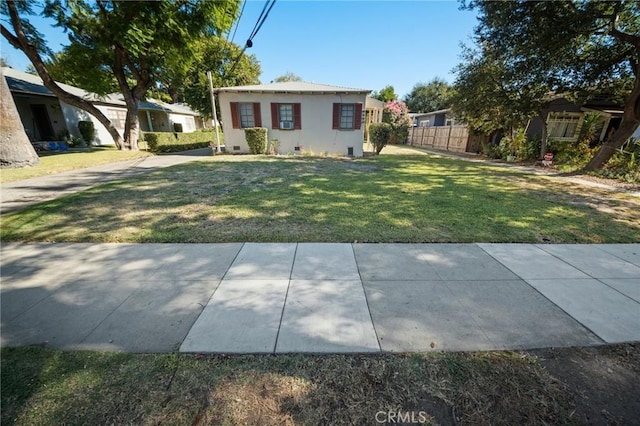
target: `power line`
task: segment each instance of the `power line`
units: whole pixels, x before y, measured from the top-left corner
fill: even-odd
[[[277,0],[266,0],[265,4],[252,32],[246,42],[245,45],[238,56],[235,60],[233,65],[229,71],[223,76],[223,81],[226,81],[226,76],[231,74],[235,69],[247,48],[251,48],[253,45],[253,39],[261,28],[268,16],[276,1]]]
[[[243,3],[239,17],[237,21],[234,29],[232,38],[231,39],[231,43],[233,43],[239,24],[242,18],[243,14],[247,1],[245,0]],[[228,38],[229,34],[227,34],[227,42],[229,41]]]

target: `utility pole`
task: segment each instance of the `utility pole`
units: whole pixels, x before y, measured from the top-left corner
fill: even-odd
[[[212,80],[212,76],[211,71],[207,71],[207,76],[209,83],[210,91],[210,95],[212,107],[214,123],[216,136],[216,148],[215,152],[220,154],[221,150],[219,132],[218,125],[219,123],[217,117],[217,113],[215,103],[214,92]]]

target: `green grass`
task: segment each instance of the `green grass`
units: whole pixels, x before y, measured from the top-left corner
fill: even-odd
[[[425,155],[383,155],[356,160],[329,158],[242,156],[216,156],[99,186],[87,191],[34,206],[23,211],[4,215],[0,237],[6,241],[172,242],[231,242],[236,241],[275,242],[311,241],[324,242],[536,242],[572,243],[619,243],[640,241],[640,198],[613,193],[494,166]]]
[[[77,169],[89,167],[112,162],[129,160],[144,157],[152,154],[141,151],[135,152],[119,151],[114,148],[94,148],[90,151],[78,152],[48,153],[40,153],[40,162],[37,166],[18,169],[0,169],[0,183],[10,182],[62,172]]]
[[[208,356],[171,354],[145,355],[87,352],[68,352],[34,347],[2,348],[2,424],[50,425],[55,424],[277,424],[376,424],[376,413],[392,411],[423,413],[425,419],[452,420],[454,415],[465,424],[568,424],[574,416],[570,393],[539,364],[536,357],[518,352],[468,353],[434,353],[426,355],[382,355],[368,356],[350,355]]]

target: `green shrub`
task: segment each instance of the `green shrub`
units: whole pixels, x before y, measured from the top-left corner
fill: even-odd
[[[369,128],[369,134],[370,140],[373,145],[375,149],[376,154],[379,154],[384,147],[388,144],[390,139],[392,135],[393,130],[392,126],[388,123],[372,123]]]
[[[630,139],[620,150],[616,152],[602,170],[598,172],[599,175],[608,178],[613,178],[632,183],[640,183],[640,139]]]
[[[87,144],[91,144],[95,136],[95,129],[94,125],[92,121],[78,121],[78,129],[83,139]]]
[[[245,128],[245,138],[247,142],[251,154],[264,154],[266,150],[268,138],[268,132],[267,128],[257,127],[252,128]]]
[[[177,133],[165,132],[145,132],[141,134],[141,138],[147,145],[149,151],[157,153],[166,152],[174,152],[207,147],[212,144],[212,137],[211,133],[207,132]]]
[[[553,139],[549,139],[548,146],[548,150],[554,153],[554,163],[580,167],[585,165],[593,155],[594,150],[589,148],[589,140],[587,139],[572,141],[561,141]]]
[[[541,138],[538,136],[531,138],[526,138],[524,142],[519,146],[516,152],[516,156],[520,161],[535,160],[539,159],[540,155],[541,145]]]

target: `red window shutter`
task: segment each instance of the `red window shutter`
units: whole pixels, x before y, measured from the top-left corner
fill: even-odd
[[[232,128],[237,129],[241,128],[240,127],[239,113],[238,106],[238,102],[230,102],[231,113],[232,127]]]
[[[293,111],[294,129],[299,130],[301,129],[301,104],[299,103],[294,103],[293,106]]]
[[[355,108],[354,125],[354,129],[361,129],[362,119],[363,104],[361,103],[356,103]]]
[[[277,103],[271,103],[271,113],[272,129],[279,129],[279,113],[278,109],[279,107]]]
[[[333,118],[332,129],[340,129],[340,103],[333,103]]]
[[[254,123],[256,128],[257,127],[262,127],[261,112],[260,103],[253,103]]]

